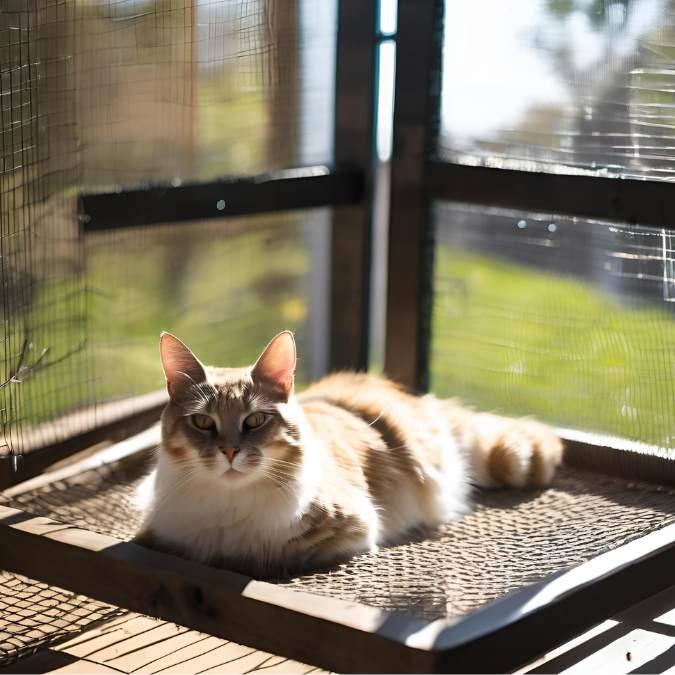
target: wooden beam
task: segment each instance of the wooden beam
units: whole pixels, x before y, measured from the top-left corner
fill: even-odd
[[[434,654],[428,650],[405,645],[406,636],[430,624],[351,603],[296,592],[228,571],[211,568],[102,535],[72,527],[0,505],[0,567],[132,610],[167,620],[220,637],[294,659],[345,672],[429,672],[434,670]]]
[[[391,193],[385,350],[385,370],[388,375],[412,389],[422,391],[427,389],[434,245],[426,174],[427,160],[433,151],[440,105],[440,68],[443,4],[442,0],[399,0],[398,19],[393,153],[391,167]]]
[[[369,309],[374,148],[374,128],[377,3],[373,0],[340,0],[338,4],[338,23],[336,69],[334,149],[335,161],[338,166],[351,167],[364,178],[362,198],[359,204],[350,206],[339,206],[333,210],[333,221],[331,247],[331,280],[330,367],[335,370],[347,368],[361,370],[367,368],[369,345]]]
[[[280,587],[228,571],[215,569],[0,505],[0,567],[113,604],[260,649],[341,672],[501,672],[518,667],[621,610],[670,586],[675,562],[675,525],[666,527],[507,596],[457,621],[430,621]]]
[[[145,453],[159,444],[161,435],[159,423],[140,433],[103,449],[90,456],[59,469],[44,473],[1,491],[3,497],[12,498],[24,493],[43,487],[57,481],[62,481],[88,471],[113,463],[124,461]]]
[[[226,178],[206,183],[188,183],[178,186],[160,185],[103,193],[82,194],[79,198],[79,217],[85,232],[235,216],[345,204],[359,203],[362,192],[362,179],[358,172],[338,169],[332,171],[324,165],[289,169],[250,178]]]
[[[565,443],[565,462],[573,466],[620,477],[629,480],[641,480],[669,486],[675,486],[675,456],[673,450],[625,439],[571,429],[558,429],[556,430]]]
[[[433,160],[426,168],[428,179],[428,189],[434,199],[463,202],[557,215],[578,216],[589,219],[601,219],[625,223],[651,226],[673,230],[672,215],[675,210],[675,190],[670,182],[634,179],[609,178],[590,175],[574,175],[461,165]]]

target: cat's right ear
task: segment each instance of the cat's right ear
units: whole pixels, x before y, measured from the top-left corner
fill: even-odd
[[[207,379],[203,366],[186,345],[170,333],[163,332],[160,337],[160,356],[167,382],[167,388],[169,395],[172,399],[179,398],[194,385],[202,383]]]

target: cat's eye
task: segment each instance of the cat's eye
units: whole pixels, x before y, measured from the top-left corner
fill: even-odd
[[[255,412],[246,417],[244,421],[244,426],[250,429],[257,428],[263,425],[268,416],[261,412]]]
[[[195,427],[201,430],[210,430],[215,428],[215,420],[211,417],[207,415],[201,414],[194,414],[191,418],[193,423]]]

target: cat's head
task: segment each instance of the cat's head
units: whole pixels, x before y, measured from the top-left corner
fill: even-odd
[[[169,333],[163,333],[160,339],[160,352],[170,399],[162,418],[162,448],[168,459],[188,476],[197,475],[222,482],[225,489],[237,489],[261,481],[284,484],[299,471],[302,458],[301,441],[302,413],[293,396],[296,349],[292,333],[286,331],[279,334],[270,342],[253,366],[241,368],[217,368],[204,366],[185,344]]]

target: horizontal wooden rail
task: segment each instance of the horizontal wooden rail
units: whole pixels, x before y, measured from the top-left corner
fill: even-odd
[[[175,622],[191,628],[277,654],[346,672],[372,670],[399,672],[428,672],[433,670],[433,654],[426,650],[409,647],[396,635],[404,636],[406,627],[421,625],[406,619],[394,626],[388,623],[389,615],[376,609],[284,589],[231,572],[207,567],[128,543],[0,506],[0,568],[10,570],[132,610]]]
[[[90,456],[55,470],[46,472],[0,491],[0,497],[11,499],[21,494],[41,488],[58,481],[63,481],[81,474],[110,464],[125,463],[143,458],[149,451],[158,447],[161,439],[160,425],[156,424],[137,434],[99,450]]]
[[[15,466],[11,455],[0,457],[0,491],[39,475],[55,464],[103,441],[118,441],[144,430],[158,420],[167,400],[167,393],[163,390],[119,401],[102,403],[91,409],[87,408],[52,421],[33,430],[26,431],[23,435],[23,453],[17,456]],[[42,438],[48,438],[57,436],[58,440],[44,444],[40,443]],[[64,435],[63,430],[68,430],[68,436]]]
[[[510,595],[458,621],[428,621],[352,603],[283,588],[228,571],[215,569],[0,505],[0,567],[113,604],[260,649],[341,672],[504,672],[518,667],[612,615],[670,586],[675,562],[675,525],[666,527]]]
[[[226,178],[210,182],[175,185],[152,185],[103,193],[83,193],[79,199],[79,218],[85,232],[138,226],[289,210],[355,204],[360,202],[364,193],[363,176],[357,171],[337,169],[332,170],[324,166],[312,166],[293,169],[247,178]]]
[[[428,189],[432,199],[464,202],[515,209],[525,212],[536,212],[577,216],[592,219],[601,219],[671,229],[675,229],[675,185],[665,182],[642,180],[598,177],[591,175],[569,175],[461,165],[437,161],[429,164],[427,173],[429,180]]]
[[[565,444],[565,463],[581,468],[620,477],[629,480],[641,480],[668,486],[675,486],[675,449],[667,449],[625,439],[571,429],[556,429]]]

